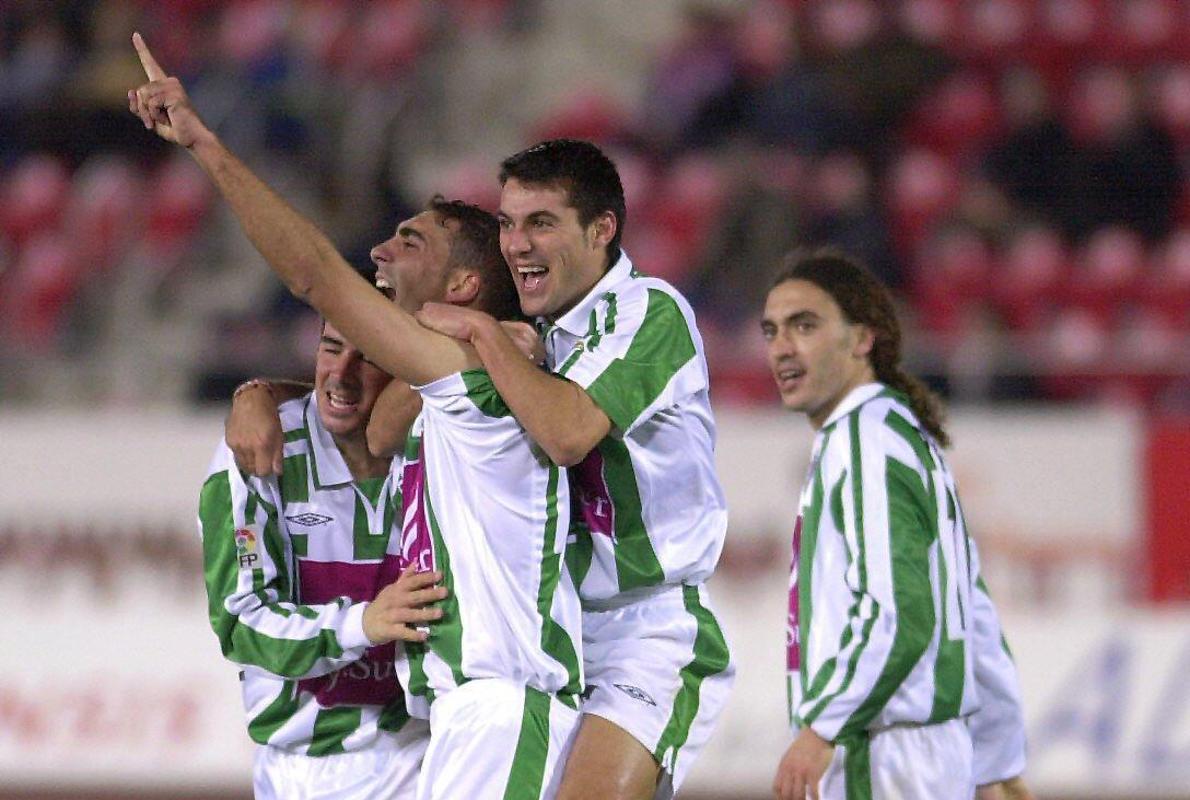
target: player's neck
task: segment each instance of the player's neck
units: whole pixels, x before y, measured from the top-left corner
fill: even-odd
[[[358,481],[370,478],[382,477],[388,473],[391,459],[374,457],[368,450],[366,436],[361,433],[360,435],[346,436],[333,436],[335,443],[354,480]]]

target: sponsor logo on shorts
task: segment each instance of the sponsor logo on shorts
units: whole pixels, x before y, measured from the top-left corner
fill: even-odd
[[[257,551],[257,536],[255,532],[247,528],[236,529],[235,540],[238,563],[241,568],[251,568],[260,560]]]
[[[325,524],[333,521],[332,517],[317,513],[308,512],[300,514],[286,517],[286,519],[299,525],[308,527],[312,527]]]
[[[657,704],[651,696],[646,692],[638,687],[626,684],[615,683],[614,686],[632,698],[639,701],[655,707]]]

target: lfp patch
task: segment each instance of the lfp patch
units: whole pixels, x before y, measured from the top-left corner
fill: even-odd
[[[237,557],[240,568],[253,568],[259,560],[257,540],[257,536],[255,532],[247,528],[236,529],[235,536]]]

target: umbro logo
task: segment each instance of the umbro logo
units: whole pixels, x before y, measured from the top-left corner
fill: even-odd
[[[618,683],[614,683],[613,685],[632,698],[639,701],[655,707],[658,705],[651,696],[643,690],[637,687],[630,685]]]
[[[332,517],[320,514],[309,512],[286,517],[286,519],[299,525],[308,527],[312,527],[325,524],[333,521]]]

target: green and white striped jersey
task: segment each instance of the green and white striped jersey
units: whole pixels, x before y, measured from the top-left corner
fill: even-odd
[[[801,496],[799,523],[795,530],[796,572],[791,583],[791,615],[798,623],[790,638],[789,665],[798,667],[797,681],[790,686],[796,724],[811,726],[822,738],[833,740],[902,723],[928,724],[968,715],[978,707],[973,674],[973,581],[971,547],[953,478],[935,442],[921,427],[903,396],[878,383],[854,388],[839,404],[816,435],[808,478]]]
[[[582,462],[570,469],[576,537],[567,560],[584,602],[599,605],[613,598],[665,584],[700,583],[712,574],[720,555],[727,527],[727,507],[714,465],[715,426],[708,396],[709,381],[702,341],[689,304],[666,282],[637,273],[625,254],[575,307],[544,332],[548,365],[556,374],[579,384],[611,419],[612,430]]]
[[[355,482],[330,434],[322,426],[312,395],[279,407],[285,437],[283,474],[280,479],[248,477],[239,471],[225,443],[219,445],[201,491],[198,520],[202,538],[209,617],[225,657],[242,666],[241,685],[250,738],[257,742],[315,756],[355,750],[370,745],[380,731],[398,731],[408,719],[404,694],[396,678],[394,645],[371,646],[363,631],[362,618],[367,601],[397,576],[401,501],[398,484],[399,459],[387,477]]]
[[[423,399],[423,410],[414,425],[407,447],[402,488],[405,510],[401,552],[402,563],[443,572],[449,596],[439,604],[445,615],[429,627],[428,642],[404,645],[405,657],[397,663],[409,694],[430,701],[471,679],[503,678],[574,701],[583,686],[579,601],[573,583],[562,567],[566,546],[570,504],[566,473],[532,442],[497,393],[486,371],[477,369],[453,374],[416,389]]]

